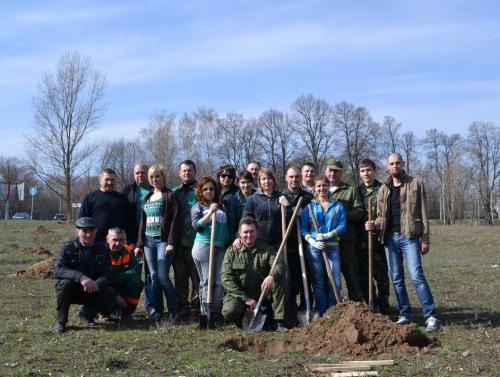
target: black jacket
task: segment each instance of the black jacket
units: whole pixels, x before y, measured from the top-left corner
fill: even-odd
[[[137,238],[139,227],[139,222],[136,216],[137,205],[142,207],[142,203],[137,204],[136,199],[138,184],[135,182],[129,184],[122,190],[122,194],[125,195],[129,204],[128,209],[129,226],[131,235],[127,234],[127,238],[129,243],[134,244],[137,242]],[[153,188],[148,185],[148,188]]]
[[[270,197],[260,191],[258,191],[249,198],[245,205],[242,217],[248,216],[252,217],[256,220],[257,230],[257,239],[270,245],[280,244],[281,240],[281,213],[280,209],[279,198],[281,195],[279,191],[274,191]]]
[[[111,281],[111,265],[109,253],[105,243],[101,242],[96,242],[92,247],[93,255],[86,261],[83,250],[84,248],[77,239],[66,242],[61,245],[60,252],[54,265],[54,273],[53,275],[55,279],[67,279],[79,283],[82,274],[96,281],[101,291],[109,285]]]

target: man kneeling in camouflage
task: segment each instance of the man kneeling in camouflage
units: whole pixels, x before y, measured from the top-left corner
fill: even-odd
[[[288,331],[283,324],[284,312],[284,298],[285,291],[283,283],[284,271],[282,264],[278,263],[271,275],[269,273],[276,254],[273,249],[256,243],[257,233],[255,220],[250,217],[245,217],[240,220],[239,235],[243,243],[239,249],[231,245],[226,251],[222,267],[222,283],[226,293],[223,300],[222,313],[226,321],[236,323],[240,328],[246,308],[254,309],[262,290],[270,292],[267,297],[272,299],[272,308],[277,325],[277,331]]]

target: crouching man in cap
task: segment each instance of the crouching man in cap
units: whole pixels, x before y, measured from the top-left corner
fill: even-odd
[[[107,314],[111,313],[116,306],[114,289],[110,285],[110,278],[111,266],[109,252],[105,244],[101,242],[94,243],[97,231],[96,223],[89,217],[82,217],[76,221],[76,239],[65,243],[61,246],[60,253],[54,265],[54,278],[58,280],[55,286],[57,306],[57,322],[53,327],[54,332],[61,333],[66,330],[69,309],[71,304],[78,304],[83,305],[78,315],[86,327],[91,327],[95,325],[94,319],[98,313]]]
[[[118,313],[121,315],[121,320],[130,320],[132,314],[135,310],[139,302],[144,283],[141,279],[141,268],[134,253],[132,246],[126,244],[126,234],[124,230],[118,227],[115,227],[108,230],[108,234],[106,240],[109,250],[111,262],[111,283],[113,287],[117,292],[116,299],[119,309]]]
[[[270,271],[276,254],[272,248],[256,244],[257,232],[255,219],[249,217],[243,217],[240,222],[239,233],[243,245],[239,248],[231,246],[226,250],[221,271],[223,287],[227,290],[223,300],[222,313],[226,321],[233,322],[239,327],[241,327],[243,317],[247,308],[254,310],[262,290],[266,290],[272,301],[272,307],[274,318],[277,323],[277,331],[286,332],[287,328],[283,325],[285,299],[284,276],[284,269],[280,261],[270,275]]]

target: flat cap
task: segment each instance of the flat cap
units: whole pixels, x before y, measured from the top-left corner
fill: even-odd
[[[93,218],[91,217],[84,217],[77,219],[75,223],[76,228],[80,229],[87,228],[96,228],[97,226]]]
[[[344,170],[343,165],[339,160],[333,159],[328,162],[327,167],[328,169],[337,170]]]

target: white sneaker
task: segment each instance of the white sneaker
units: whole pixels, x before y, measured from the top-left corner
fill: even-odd
[[[396,322],[396,324],[401,325],[406,325],[411,323],[411,321],[408,317],[402,316],[400,316]]]
[[[436,317],[432,316],[426,320],[426,332],[431,333],[431,332],[435,332],[439,330],[441,326],[439,321]]]

